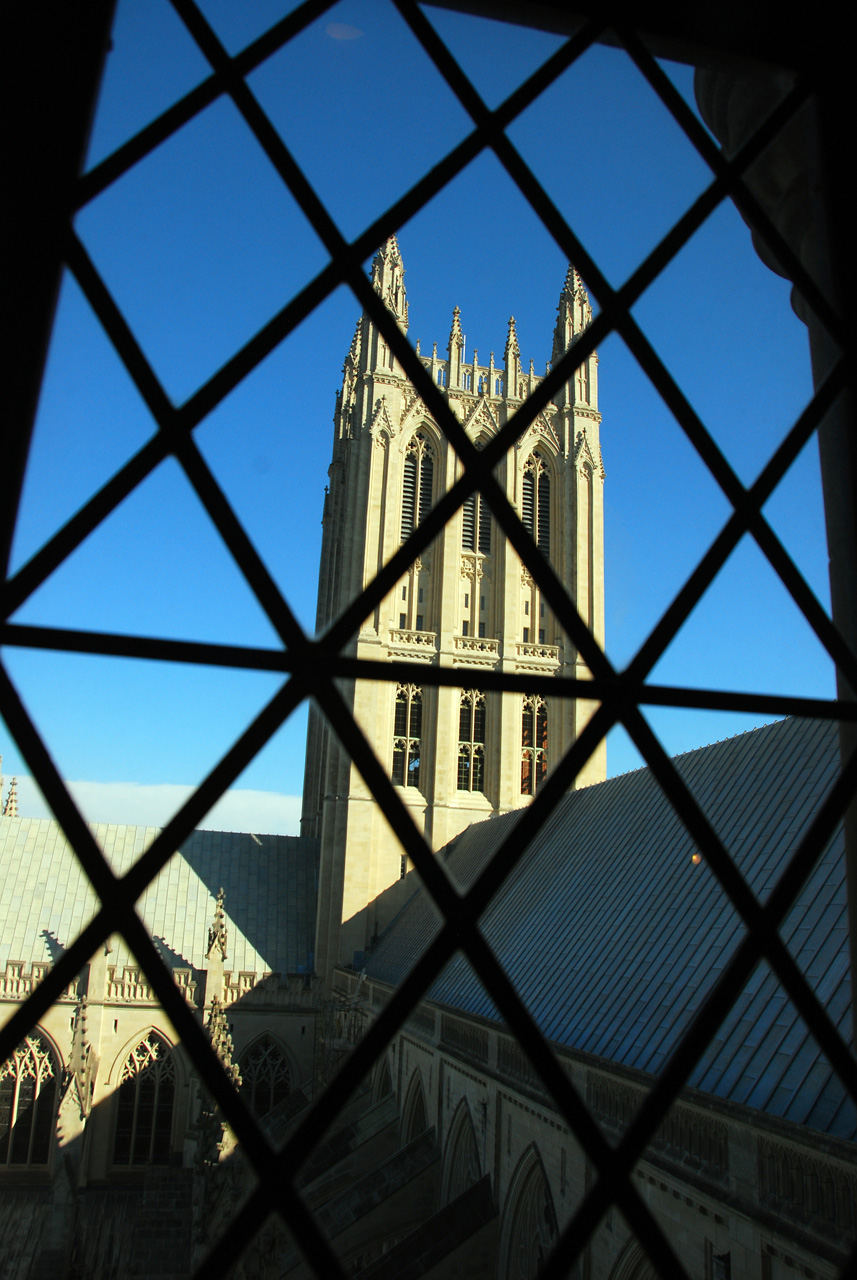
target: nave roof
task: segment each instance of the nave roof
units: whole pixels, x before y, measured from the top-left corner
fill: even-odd
[[[233,971],[297,973],[312,969],[315,925],[317,841],[296,837],[196,830],[183,843],[146,890],[137,907],[168,966],[202,969],[218,889],[224,888],[228,932],[226,969]],[[0,974],[9,961],[31,964],[54,961],[69,946],[98,909],[98,899],[58,823],[50,819],[2,818],[0,822]],[[159,833],[158,828],[112,824],[91,824],[89,828],[117,875],[126,873]],[[123,943],[111,953],[110,964],[119,967],[136,963]]]
[[[640,770],[567,795],[485,911],[480,927],[544,1035],[559,1043],[654,1075],[663,1067],[746,930],[704,859],[694,862],[695,844],[648,769]],[[684,754],[675,760],[679,772],[759,900],[765,902],[838,771],[838,734],[834,724],[790,719]],[[857,1138],[855,1107],[766,962],[754,971],[687,1083],[696,1088],[845,1138]],[[843,834],[840,825],[786,917],[780,935],[846,1041],[851,1038]],[[367,977],[398,984],[439,929],[439,916],[428,895],[417,887],[366,962]],[[449,873],[461,889],[472,883],[515,823],[527,820],[525,811],[468,827],[443,853]],[[463,955],[458,953],[427,992],[428,999],[492,1020],[499,1014]]]

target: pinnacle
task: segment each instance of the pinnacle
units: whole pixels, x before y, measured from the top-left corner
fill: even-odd
[[[456,305],[453,310],[453,320],[450,335],[450,344],[454,341],[460,344],[463,343],[463,338],[460,321],[460,308]]]
[[[573,263],[569,262],[562,292],[564,294],[574,295],[581,291],[586,292],[582,279],[577,269]]]
[[[401,263],[401,254],[395,233],[392,233],[387,239],[384,246],[383,253],[385,257],[396,256]]]
[[[13,776],[5,804],[2,810],[2,816],[15,818],[18,817],[17,802],[17,778]]]

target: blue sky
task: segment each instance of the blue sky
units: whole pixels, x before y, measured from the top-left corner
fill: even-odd
[[[180,403],[326,263],[326,252],[230,103],[221,100],[79,214],[78,230],[171,398]],[[353,237],[469,131],[465,115],[387,0],[344,0],[250,77],[252,88],[347,236]],[[276,677],[6,649],[3,657],[64,775],[91,819],[165,822],[191,784],[200,780],[277,687]],[[736,211],[721,207],[637,305],[634,313],[743,481],[752,481],[811,394],[806,332],[789,308],[789,286],[761,265]],[[510,136],[613,284],[619,285],[706,184],[708,172],[623,52],[595,47],[514,125]],[[199,427],[200,448],[303,625],[313,627],[323,491],[331,447],[334,396],[359,310],[351,293],[341,288]],[[176,463],[168,459],[19,611],[19,621],[272,646],[276,639]],[[599,350],[605,489],[607,652],[614,664],[626,664],[728,516],[728,504],[619,338],[612,336]],[[482,155],[399,233],[410,306],[410,338],[445,355],[453,305],[460,306],[469,355],[502,357],[509,314],[515,314],[523,358],[543,373],[566,261],[493,156]],[[153,433],[150,417],[72,280],[63,286],[13,555],[17,568]],[[658,682],[828,696],[833,694],[832,665],[755,545],[744,539],[653,675]],[[205,76],[208,68],[166,0],[121,4],[88,161],[95,164]],[[559,45],[556,37],[437,10],[426,11],[491,106],[499,102]],[[295,831],[305,724],[304,708],[276,736],[207,825]],[[813,440],[774,495],[765,514],[819,597],[829,608],[818,464]],[[683,750],[749,728],[747,716],[664,711],[649,714],[668,751]],[[237,51],[290,6],[209,1],[201,6],[230,51]],[[618,729],[608,742],[609,773],[637,767],[635,751]],[[27,773],[9,734],[0,723],[4,775]],[[670,64],[666,70],[691,102],[691,70]]]

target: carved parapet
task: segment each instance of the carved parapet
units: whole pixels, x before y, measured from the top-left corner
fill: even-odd
[[[192,1006],[196,1006],[196,995],[197,983],[193,976],[193,971],[189,968],[177,968],[172,971],[175,982],[188,1004]]]
[[[433,632],[402,629],[390,629],[389,647],[397,652],[407,652],[417,656],[427,658],[433,655],[437,649],[437,633]]]
[[[222,1004],[225,1008],[240,1002],[243,1007],[254,1005],[269,1008],[289,1009],[314,1007],[318,998],[315,984],[303,974],[286,975],[269,972],[242,971],[235,973],[225,970],[224,975]]]
[[[456,664],[465,663],[472,665],[489,666],[494,666],[500,657],[500,641],[495,638],[488,638],[456,636],[452,638],[455,655],[454,660]]]
[[[441,1020],[441,1041],[445,1046],[463,1053],[479,1062],[487,1063],[489,1052],[489,1034],[487,1030],[466,1019],[461,1019],[442,1013]]]
[[[107,1002],[131,1003],[157,1003],[158,999],[153,987],[142,970],[137,967],[125,966],[120,970],[115,966],[108,966],[105,990],[105,998]]]
[[[518,642],[515,647],[518,665],[537,666],[541,669],[556,669],[560,664],[560,647],[553,645]]]
[[[0,999],[17,1001],[26,999],[53,967],[47,962],[34,962],[28,970],[25,962],[15,961],[7,961],[4,974],[0,974]],[[78,985],[76,980],[60,994],[59,1001],[76,1001],[78,997]]]

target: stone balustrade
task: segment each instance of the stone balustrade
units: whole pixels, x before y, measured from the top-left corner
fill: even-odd
[[[557,667],[560,662],[560,646],[520,642],[515,645],[517,661],[538,663],[539,665]]]
[[[399,650],[415,650],[422,655],[427,655],[428,651],[435,652],[437,648],[437,633],[433,632],[407,629],[393,629],[390,633],[389,647]]]
[[[463,636],[458,635],[453,638],[454,651],[456,656],[456,660],[462,661],[483,663],[487,665],[492,665],[500,659],[500,641],[495,638]]]

